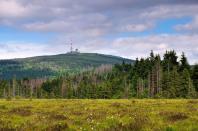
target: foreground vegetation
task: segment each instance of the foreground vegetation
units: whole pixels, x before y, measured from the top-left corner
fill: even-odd
[[[184,131],[190,130],[194,131],[198,130],[198,100],[176,99],[178,100],[164,99],[141,99],[137,100],[137,99],[126,100],[122,99],[118,100],[73,100],[53,99],[49,100],[43,99],[37,100],[39,99],[27,100],[29,99],[17,100],[12,100],[10,101],[1,99],[0,102],[0,130],[18,130],[22,131],[25,130],[45,130],[49,131],[68,130],[97,130],[116,131],[135,130],[133,131],[146,130],[162,130],[171,131],[176,130],[181,131],[186,130]]]

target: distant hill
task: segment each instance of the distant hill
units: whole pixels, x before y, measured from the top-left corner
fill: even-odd
[[[0,79],[10,79],[14,76],[19,79],[22,78],[35,78],[50,77],[54,77],[64,73],[75,73],[91,68],[97,67],[104,64],[118,64],[123,62],[124,61],[127,63],[132,63],[135,61],[128,59],[127,59],[120,57],[108,55],[93,53],[66,53],[68,54],[63,54],[47,56],[42,56],[34,57],[19,59],[4,60],[0,60]]]

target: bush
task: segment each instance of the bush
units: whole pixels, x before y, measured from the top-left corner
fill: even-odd
[[[16,96],[15,99],[21,99],[21,96]]]

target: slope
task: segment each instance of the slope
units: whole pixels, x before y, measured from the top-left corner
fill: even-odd
[[[92,68],[97,67],[104,64],[118,64],[123,62],[124,61],[128,63],[133,63],[133,60],[123,58],[115,56],[101,54],[93,53],[66,53],[68,54],[63,54],[47,56],[42,56],[34,57],[19,59],[4,60],[0,60],[0,79],[10,79],[14,77],[12,76],[16,76],[17,79],[24,78],[36,78],[49,77],[53,77],[66,73],[75,73]]]

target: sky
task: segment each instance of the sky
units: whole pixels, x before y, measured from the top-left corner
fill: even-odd
[[[190,64],[194,64],[198,62],[198,0],[0,0],[0,59],[20,58],[43,55],[49,55],[67,53],[70,49],[70,43],[73,42],[73,48],[78,48],[82,52],[109,54],[128,58],[132,59],[144,57],[148,56],[152,49],[156,54],[162,54],[167,50],[176,50],[178,55],[185,52]]]

